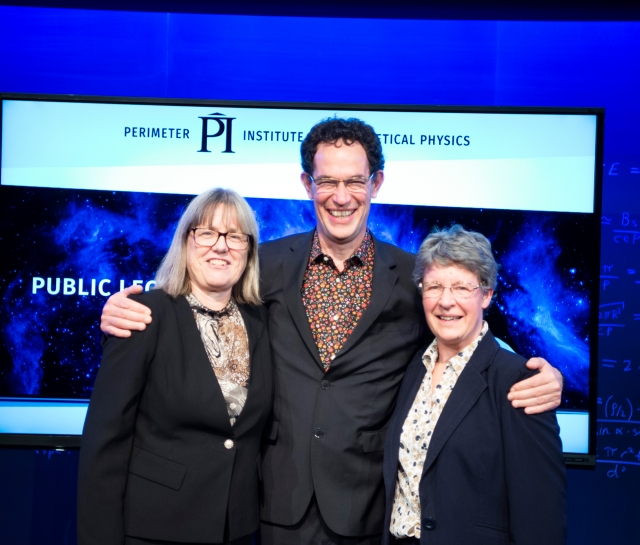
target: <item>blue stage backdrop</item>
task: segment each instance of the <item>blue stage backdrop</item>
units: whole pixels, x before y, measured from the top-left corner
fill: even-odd
[[[7,7],[0,7],[0,91],[5,92],[250,100],[517,106],[593,106],[606,108],[601,262],[598,459],[595,471],[569,471],[569,543],[634,543],[637,539],[637,496],[640,485],[640,366],[636,339],[640,331],[640,131],[640,23],[579,22],[411,21],[115,12]],[[74,543],[74,498],[76,453],[0,449],[0,490],[0,534],[6,543]],[[537,269],[524,278],[519,266],[528,256],[506,249],[505,272],[520,281],[543,285],[532,298],[555,298],[561,308],[575,303],[580,291],[576,284],[560,290],[551,271]],[[87,215],[95,221],[86,199],[67,202],[67,219],[48,226],[53,245],[42,252],[56,252],[56,241],[74,245],[74,229],[81,229]],[[38,327],[38,320],[57,314],[53,306],[29,320],[8,318],[9,295],[3,303],[3,322],[8,332]],[[544,218],[531,218],[530,227],[520,233],[534,244],[552,248]],[[405,219],[400,211],[387,207],[397,226],[425,232],[433,220],[411,216]],[[28,232],[28,214],[43,204],[29,203],[28,191],[24,196],[25,218],[15,225],[16,235]],[[144,245],[144,235],[125,222],[126,242]],[[169,199],[160,214],[177,215],[183,202]],[[307,227],[312,220],[310,208],[289,228]],[[545,354],[552,362],[581,357],[579,348],[574,354]],[[153,225],[152,211],[141,205],[139,223]],[[374,232],[387,223],[373,208],[372,225]],[[599,251],[575,232],[576,245]],[[258,201],[252,203],[263,218],[269,213]],[[558,256],[570,274],[572,260]],[[401,232],[386,234],[403,245]],[[117,210],[107,206],[100,214],[117,214]],[[500,304],[511,305],[508,290]],[[60,324],[60,336],[73,335]],[[95,353],[97,347],[87,344],[87,353]],[[86,323],[93,330],[98,337],[96,323]],[[168,237],[162,229],[153,236]],[[533,330],[522,328],[523,338]]]

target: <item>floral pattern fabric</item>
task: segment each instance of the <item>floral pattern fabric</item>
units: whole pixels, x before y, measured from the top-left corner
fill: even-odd
[[[400,438],[398,471],[389,531],[397,538],[415,537],[419,540],[421,533],[420,527],[421,513],[419,487],[424,465],[432,435],[444,407],[459,377],[481,340],[489,329],[487,323],[483,321],[483,327],[478,337],[448,362],[434,394],[432,390],[432,374],[435,364],[438,360],[438,351],[437,340],[433,341],[424,353],[422,360],[426,368],[426,372],[417,394],[404,422]]]
[[[309,261],[304,277],[301,291],[306,313],[319,353],[325,372],[329,370],[331,363],[349,337],[370,301],[372,286],[374,255],[373,238],[368,230],[362,243],[356,252],[344,262],[344,270],[340,273],[331,257],[322,252],[317,232],[314,235]]]
[[[210,309],[202,304],[194,295],[190,293],[186,298],[191,308],[208,357],[223,394],[232,427],[243,408],[247,397],[250,368],[249,345],[245,325],[237,305],[232,298],[224,309],[217,311]]]

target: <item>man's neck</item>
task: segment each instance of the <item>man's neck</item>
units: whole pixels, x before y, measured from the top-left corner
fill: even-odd
[[[343,271],[345,267],[344,262],[352,256],[361,245],[366,234],[366,229],[362,234],[352,241],[344,243],[337,243],[327,239],[319,229],[318,231],[318,236],[320,245],[322,252],[332,258],[337,269],[341,272]]]

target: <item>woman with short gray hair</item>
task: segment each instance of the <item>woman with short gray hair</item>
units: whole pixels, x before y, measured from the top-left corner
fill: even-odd
[[[257,223],[247,201],[231,190],[215,189],[199,195],[189,205],[178,223],[172,243],[156,275],[156,290],[132,297],[150,308],[154,319],[143,331],[133,331],[129,338],[109,338],[104,346],[104,353],[85,423],[80,454],[78,509],[78,543],[135,545],[193,543],[249,545],[259,524],[258,473],[260,466],[260,439],[272,406],[272,380],[266,309],[260,305]]]
[[[422,243],[417,255],[414,273],[414,280],[420,286],[423,280],[424,271],[435,264],[443,266],[453,265],[464,268],[475,274],[478,278],[483,291],[496,290],[498,265],[493,256],[490,241],[479,233],[464,230],[462,226],[456,224],[447,229],[433,231]]]
[[[526,366],[526,359],[500,347],[483,319],[496,288],[498,268],[488,238],[455,225],[449,228],[432,232],[422,244],[416,260],[415,279],[421,289],[426,320],[436,339],[418,352],[408,367],[400,390],[394,415],[389,426],[384,456],[384,474],[386,502],[384,543],[409,545],[430,543],[432,534],[443,543],[563,545],[566,529],[564,464],[558,426],[554,411],[529,416],[510,406],[506,394],[513,384],[533,374]]]

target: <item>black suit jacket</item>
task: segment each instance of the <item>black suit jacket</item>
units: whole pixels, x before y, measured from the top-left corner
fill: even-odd
[[[566,526],[565,495],[565,469],[555,412],[551,411],[536,415],[526,415],[522,409],[513,409],[506,397],[513,384],[536,373],[526,368],[526,359],[499,347],[489,331],[479,344],[460,376],[444,408],[433,433],[420,482],[421,519],[421,543],[432,545],[466,544],[485,545],[560,545],[565,543]],[[388,543],[392,504],[397,479],[399,443],[402,427],[426,372],[422,359],[426,346],[415,355],[405,374],[385,447],[384,474],[386,501],[384,544]]]
[[[129,339],[109,338],[105,345],[101,367],[96,380],[85,424],[80,453],[78,509],[78,539],[80,544],[122,544],[125,535],[160,540],[194,542],[221,542],[227,521],[229,539],[236,539],[255,531],[259,524],[258,483],[260,439],[271,409],[272,381],[265,308],[239,305],[248,335],[250,350],[250,376],[246,403],[233,428],[230,423],[224,398],[207,356],[191,310],[184,296],[173,299],[158,289],[134,298],[152,309],[153,321],[143,332],[134,332]],[[234,443],[227,449],[225,443],[229,438]]]
[[[374,266],[371,302],[326,374],[323,369],[302,301],[301,286],[310,255],[313,233],[305,233],[263,244],[261,250],[262,293],[268,309],[274,371],[274,414],[263,455],[263,489],[261,517],[266,521],[291,526],[301,519],[315,491],[322,516],[332,530],[344,536],[370,535],[382,532],[383,504],[382,458],[386,429],[394,408],[397,392],[407,364],[424,338],[426,329],[419,294],[411,279],[415,256],[374,238]]]

